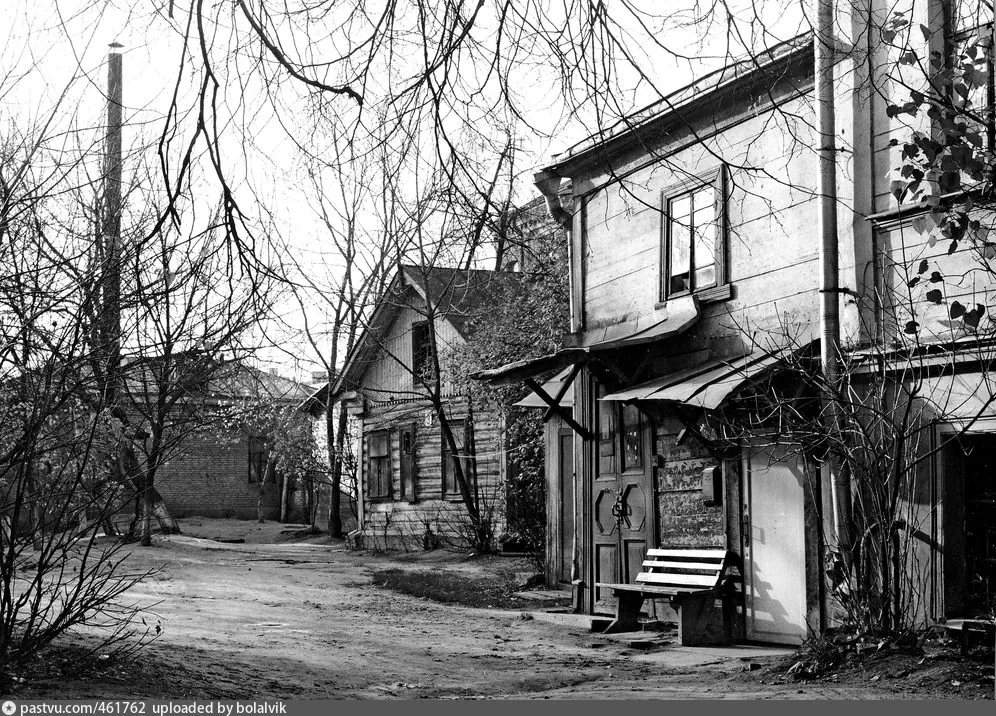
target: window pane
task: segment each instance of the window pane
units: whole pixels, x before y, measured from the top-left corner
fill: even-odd
[[[388,457],[371,457],[368,462],[368,474],[367,484],[370,497],[385,497],[390,495],[391,482],[390,467],[390,462]]]
[[[643,467],[642,425],[641,414],[635,405],[624,405],[622,409],[623,462],[623,469],[626,470]]]
[[[689,279],[691,239],[691,195],[685,195],[673,200],[670,205],[669,250],[669,271],[667,291],[669,295],[690,290]]]
[[[955,32],[977,27],[983,24],[992,22],[993,12],[988,3],[982,3],[977,0],[955,0],[951,3],[952,7],[951,14]]]
[[[694,211],[693,226],[695,235],[694,256],[694,286],[696,290],[714,285],[716,280],[715,259],[716,221],[715,198],[715,190],[711,185],[697,191],[694,196]]]
[[[450,419],[448,422],[457,450],[456,456],[450,451],[449,444],[440,428],[440,434],[442,442],[442,457],[443,489],[445,495],[455,495],[459,494],[456,475],[456,463],[461,457],[465,448],[464,442],[465,434],[465,424],[463,419]],[[464,477],[467,478],[466,469],[466,459],[460,464],[464,471]]]
[[[428,322],[418,322],[412,324],[412,369],[416,382],[421,378],[431,378],[431,345]]]
[[[383,457],[389,455],[389,435],[386,431],[370,434],[369,445],[370,457]]]
[[[598,403],[599,425],[599,475],[611,474],[615,472],[615,448],[617,437],[617,429],[615,417],[615,404]]]

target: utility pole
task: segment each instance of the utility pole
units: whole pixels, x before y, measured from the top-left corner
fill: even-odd
[[[122,62],[119,50],[121,44],[111,43],[108,56],[107,109],[102,177],[103,211],[98,250],[101,258],[99,282],[99,306],[97,336],[99,352],[103,365],[102,401],[104,409],[113,415],[117,412],[121,389],[121,302],[120,293],[122,146]],[[115,450],[115,459],[112,468],[118,482],[127,478],[122,467],[120,450]],[[116,533],[111,520],[107,519],[104,527],[108,534]]]
[[[115,42],[110,44],[108,56],[107,113],[103,175],[103,199],[104,211],[101,240],[102,264],[101,319],[100,337],[102,349],[106,358],[103,392],[105,408],[113,412],[117,407],[120,390],[121,336],[121,223],[122,147],[122,60],[119,49],[123,46]]]
[[[817,187],[820,242],[819,254],[821,273],[820,301],[821,363],[828,390],[839,391],[841,375],[839,299],[840,295],[839,279],[836,172],[836,139],[833,66],[836,45],[833,28],[834,18],[834,0],[817,0],[814,46],[815,82],[819,166]],[[830,454],[824,466],[824,478],[831,481],[836,545],[846,563],[850,564],[851,489],[849,470]],[[839,408],[836,396],[832,392],[824,407],[828,430],[837,430]]]

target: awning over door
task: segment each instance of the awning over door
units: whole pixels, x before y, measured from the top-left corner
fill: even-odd
[[[476,372],[470,377],[497,385],[519,382],[550,371],[560,371],[574,365],[586,363],[593,357],[606,351],[651,343],[669,338],[683,333],[697,321],[699,314],[698,304],[695,296],[686,296],[671,301],[669,306],[635,325],[621,324],[588,332],[589,345],[567,348],[541,357],[514,362],[498,368]]]
[[[731,361],[710,360],[694,368],[680,371],[606,395],[600,400],[629,402],[636,401],[667,401],[711,409],[717,409],[726,398],[750,380],[757,377],[780,361],[785,356],[782,352],[766,353],[751,354]]]

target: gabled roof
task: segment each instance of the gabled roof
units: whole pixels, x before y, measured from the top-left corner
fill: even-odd
[[[312,392],[308,385],[253,367],[240,359],[227,359],[197,350],[175,352],[170,358],[170,365],[175,374],[172,389],[182,390],[190,396],[210,400],[249,400],[302,401]],[[157,377],[164,371],[164,357],[155,355],[143,355],[125,357],[122,364],[126,390],[135,397],[154,395],[158,389]]]
[[[517,290],[522,282],[522,274],[504,271],[472,270],[445,268],[427,268],[411,265],[401,265],[401,272],[405,281],[430,305],[434,306],[465,340],[470,340],[472,333],[470,322],[489,306],[500,295],[508,289]]]
[[[473,340],[473,319],[478,317],[503,294],[510,290],[518,291],[523,284],[524,274],[502,271],[429,267],[403,264],[377,302],[360,336],[347,357],[337,380],[332,386],[326,385],[314,392],[304,404],[304,409],[314,414],[330,399],[334,400],[341,394],[358,386],[369,364],[376,354],[399,309],[408,304],[409,288],[429,306],[433,307],[435,315],[451,324],[463,340]]]

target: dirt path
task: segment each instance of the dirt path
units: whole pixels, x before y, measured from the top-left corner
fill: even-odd
[[[292,699],[367,698],[738,698],[917,698],[916,692],[901,690],[809,687],[792,684],[761,684],[737,678],[743,663],[729,659],[692,667],[668,656],[670,646],[643,653],[578,629],[522,617],[522,612],[464,608],[398,594],[372,585],[370,559],[328,544],[226,544],[184,536],[158,539],[153,549],[133,548],[133,562],[162,567],[162,571],[129,593],[129,599],[146,604],[160,602],[144,615],[148,623],[161,622],[163,633],[132,665],[115,664],[86,679],[50,679],[21,685],[21,696],[64,698],[269,698]],[[373,568],[392,566],[379,558]]]

